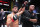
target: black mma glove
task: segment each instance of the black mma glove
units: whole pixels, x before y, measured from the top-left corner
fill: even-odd
[[[14,15],[13,18],[14,21],[17,20],[18,17],[16,16],[18,15]]]

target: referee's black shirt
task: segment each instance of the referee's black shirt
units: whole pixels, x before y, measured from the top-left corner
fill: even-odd
[[[23,14],[21,16],[21,22],[23,23],[22,26],[23,27],[33,27],[33,22],[26,20],[25,16],[26,17],[29,17],[31,19],[37,19],[37,15],[35,13],[33,16],[33,12],[32,12],[25,10]]]

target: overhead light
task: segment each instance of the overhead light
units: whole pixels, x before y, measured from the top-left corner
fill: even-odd
[[[9,6],[9,4],[8,4],[4,4],[2,5]]]
[[[1,6],[3,4],[1,3],[0,3]]]

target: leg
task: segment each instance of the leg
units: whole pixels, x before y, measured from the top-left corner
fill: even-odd
[[[0,27],[1,27],[1,19],[0,21]]]
[[[3,19],[3,27],[5,27],[5,21]]]

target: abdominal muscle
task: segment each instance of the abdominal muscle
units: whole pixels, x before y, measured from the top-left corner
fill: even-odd
[[[10,26],[11,27],[18,27],[18,18],[17,20],[11,23]]]
[[[18,22],[19,24],[18,18],[17,20],[13,22],[13,20],[10,24],[10,27],[18,27]],[[11,15],[11,19],[13,19],[13,15]]]
[[[14,22],[13,23],[13,27],[18,27],[18,19]]]

